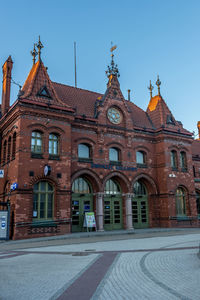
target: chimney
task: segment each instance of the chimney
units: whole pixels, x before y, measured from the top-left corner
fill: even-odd
[[[10,98],[11,80],[11,74],[13,63],[13,62],[10,55],[4,64],[2,68],[3,70],[3,78],[2,95],[2,101],[1,110],[2,116],[9,110],[10,104]]]
[[[126,90],[128,91],[128,101],[130,101],[130,94],[131,90],[130,89]]]

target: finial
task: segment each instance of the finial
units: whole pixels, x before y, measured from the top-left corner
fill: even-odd
[[[159,76],[158,74],[156,84],[158,88],[158,94],[160,97],[160,88],[161,82],[159,78]]]
[[[37,45],[36,45],[38,49],[38,59],[41,60],[41,50],[43,47],[43,45],[40,40],[40,36],[39,35],[39,40]]]
[[[38,54],[35,48],[36,44],[34,42],[34,47],[33,51],[30,51],[30,52],[33,57],[33,66],[35,63],[36,57]]]
[[[151,81],[150,79],[150,84],[148,88],[150,91],[150,100],[152,97],[152,92],[154,88],[152,84],[151,85]]]
[[[120,76],[117,64],[114,63],[114,56],[113,52],[117,47],[116,45],[112,46],[113,44],[111,41],[111,46],[110,50],[111,54],[111,62],[109,67],[108,65],[108,68],[106,72],[108,79],[110,76],[111,75],[116,75],[117,77],[121,77]]]

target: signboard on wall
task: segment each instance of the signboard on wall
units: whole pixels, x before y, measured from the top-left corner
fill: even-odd
[[[4,170],[2,169],[0,169],[0,178],[4,178]]]
[[[9,229],[8,222],[8,211],[0,211],[0,239],[8,239],[8,227]]]

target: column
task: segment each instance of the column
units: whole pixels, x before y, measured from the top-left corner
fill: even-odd
[[[133,194],[129,193],[130,194],[125,194],[126,208],[126,229],[129,230],[133,230],[134,228],[133,229],[132,213],[132,200]]]
[[[104,193],[97,193],[96,196],[96,214],[97,230],[100,231],[104,231],[104,221],[103,204],[103,199]]]

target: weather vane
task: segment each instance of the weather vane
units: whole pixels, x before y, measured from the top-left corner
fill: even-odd
[[[106,72],[108,79],[110,76],[111,75],[116,75],[118,77],[120,76],[117,64],[114,63],[114,58],[113,60],[114,55],[113,52],[117,47],[115,44],[114,47],[112,42],[111,41],[111,46],[110,50],[111,54],[111,63]]]

